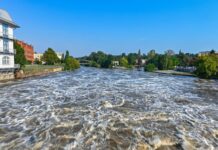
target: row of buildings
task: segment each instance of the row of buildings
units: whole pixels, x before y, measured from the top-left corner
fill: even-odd
[[[19,64],[15,64],[15,58],[16,51],[14,48],[14,42],[15,42],[23,48],[26,60],[30,63],[33,64],[36,59],[40,61],[42,57],[43,54],[38,54],[34,53],[34,49],[33,46],[22,41],[14,39],[14,30],[19,27],[12,19],[8,12],[2,9],[0,9],[0,80],[11,79],[15,78],[14,77],[14,73],[16,69],[19,69]],[[63,59],[64,56],[63,53],[57,53],[57,56],[60,58],[58,59]]]

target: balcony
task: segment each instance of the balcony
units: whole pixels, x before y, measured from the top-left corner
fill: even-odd
[[[0,36],[1,38],[5,38],[8,39],[13,40],[14,38],[12,34],[4,33],[5,32],[0,32]]]
[[[16,54],[16,50],[14,49],[3,49],[1,46],[0,48],[0,56],[1,54],[8,55],[15,55]]]

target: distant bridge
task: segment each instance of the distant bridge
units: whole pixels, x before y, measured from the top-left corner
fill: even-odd
[[[91,61],[87,60],[79,60],[80,65],[85,66],[91,65],[90,64]]]

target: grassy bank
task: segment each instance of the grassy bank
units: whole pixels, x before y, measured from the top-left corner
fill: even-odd
[[[195,74],[186,72],[182,72],[171,70],[157,70],[159,71],[155,71],[155,73],[166,74],[176,75],[185,76],[197,76]]]
[[[52,70],[58,68],[63,68],[63,66],[61,65],[26,65],[23,69],[24,73],[35,73],[47,71]]]

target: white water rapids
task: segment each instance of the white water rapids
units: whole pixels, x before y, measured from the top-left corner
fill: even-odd
[[[201,80],[197,78],[163,75],[127,70],[116,70],[88,68],[82,68],[73,72],[64,72],[55,74],[45,77],[37,77],[0,84],[0,149],[14,149],[18,150],[29,149],[63,149],[105,150],[109,149],[132,150],[157,150],[178,149],[193,150],[191,149],[213,150],[218,149],[218,81],[212,80]]]

